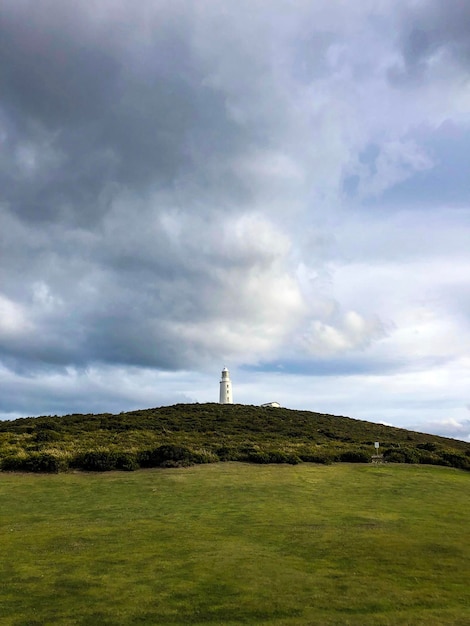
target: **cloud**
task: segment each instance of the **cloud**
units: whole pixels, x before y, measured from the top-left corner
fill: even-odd
[[[193,402],[196,398],[190,385],[195,385],[199,392],[206,386],[204,378],[200,376],[195,383],[193,374],[191,382],[186,371],[170,377],[164,373],[141,368],[119,368],[104,366],[82,369],[70,367],[63,370],[50,369],[25,376],[4,367],[0,367],[0,388],[2,396],[0,419],[15,419],[19,417],[71,413],[92,413],[109,412],[114,413],[142,408],[142,401],[147,408],[179,402]],[[138,388],[139,400],[135,399]]]
[[[352,377],[367,381],[374,371],[384,386],[396,375],[427,371],[417,389],[425,398],[436,367],[463,368],[469,301],[465,280],[468,263],[468,51],[465,7],[436,1],[399,7],[393,2],[250,2],[237,3],[160,1],[133,4],[126,0],[88,4],[54,0],[5,0],[0,9],[0,186],[3,192],[0,207],[0,356],[3,411],[38,412],[78,405],[81,388],[92,407],[115,406],[112,381],[127,381],[123,407],[150,401],[137,379],[152,380],[158,401],[199,397],[197,387],[224,364],[243,372],[283,365],[286,389],[293,385],[291,376]],[[351,405],[360,415],[370,413],[352,398]],[[89,374],[107,382],[93,387]],[[453,389],[463,406],[463,390]],[[411,399],[400,386],[403,402]]]
[[[25,331],[29,330],[29,325],[27,319],[26,312],[17,304],[4,297],[0,297],[0,335],[8,336],[13,338],[21,334]]]
[[[348,311],[337,317],[335,325],[316,319],[312,322],[304,338],[310,352],[316,356],[327,356],[346,353],[346,352],[365,348],[375,339],[384,336],[384,329],[379,319],[367,319],[355,311]]]
[[[470,420],[460,419],[444,419],[441,421],[421,422],[417,427],[426,431],[445,437],[457,439],[465,441],[470,441]]]
[[[454,61],[468,68],[470,61],[470,46],[468,40],[470,11],[467,4],[458,2],[450,4],[440,0],[434,0],[428,3],[417,3],[412,7],[407,7],[403,14],[404,25],[402,35],[402,49],[406,70],[410,77],[416,77],[436,70],[440,65],[449,64],[449,61]]]
[[[374,160],[368,167],[364,165],[358,170],[357,193],[362,198],[382,196],[385,191],[412,177],[417,173],[433,168],[434,163],[430,157],[420,148],[415,143],[408,140],[399,142],[394,141],[383,143]]]

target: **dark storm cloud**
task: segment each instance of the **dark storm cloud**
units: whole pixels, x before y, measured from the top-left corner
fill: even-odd
[[[470,5],[466,2],[447,2],[444,0],[440,0],[435,4],[435,9],[430,11],[429,15],[424,14],[422,17],[418,14],[415,28],[419,28],[421,21],[425,29],[429,28],[430,37],[423,50],[417,50],[418,56],[429,56],[435,47],[442,46],[447,49],[451,55],[470,70]]]
[[[78,125],[102,112],[118,94],[115,89],[120,67],[118,61],[112,56],[113,50],[103,50],[90,32],[78,3],[74,6],[66,2],[61,6],[57,3],[44,2],[30,3],[7,3],[2,4],[1,15],[1,38],[0,51],[2,63],[1,80],[3,103],[12,111],[16,111],[15,119],[19,119],[21,115],[39,120],[49,128],[55,130],[71,123]]]
[[[411,9],[406,7],[402,14],[403,18],[401,41],[401,47],[404,64],[404,71],[398,68],[392,70],[390,76],[395,83],[422,80],[435,70],[431,66],[433,61],[440,55],[439,65],[448,66],[453,61],[470,71],[470,5],[466,2],[447,2],[443,0],[433,0],[419,4]]]
[[[100,193],[103,183],[103,176],[112,161],[106,145],[96,146],[96,121],[106,115],[111,103],[119,69],[118,63],[86,35],[87,31],[79,12],[69,5],[69,12],[51,3],[5,3],[1,10],[0,78],[2,119],[7,148],[12,157],[9,167],[2,167],[1,180],[5,201],[9,202],[16,215],[39,221],[66,218],[84,219],[75,213],[87,212],[87,207]]]
[[[2,94],[2,118],[8,152],[16,155],[16,161],[2,168],[0,181],[6,193],[4,199],[14,207],[15,214],[37,221],[60,220],[87,226],[105,212],[119,185],[145,192],[147,186],[172,185],[180,177],[198,168],[202,159],[237,151],[243,134],[226,115],[223,96],[207,86],[190,44],[184,15],[175,22],[163,9],[154,13],[155,29],[141,41],[134,32],[139,20],[127,11],[118,20],[95,21],[79,6],[71,3],[38,2],[3,5],[0,38],[0,87]],[[50,163],[44,165],[44,154]]]
[[[383,386],[391,379],[389,397],[408,398],[408,374],[421,366],[425,401],[442,391],[434,389],[433,367],[455,357],[456,381],[466,366],[461,352],[467,338],[461,282],[466,272],[467,126],[467,9],[455,3],[419,2],[399,7],[396,2],[278,1],[99,0],[91,3],[68,0],[3,0],[0,13],[0,411],[32,414],[121,405],[119,410],[185,398],[214,398],[206,386],[222,365],[262,365],[257,381],[272,375],[271,364],[283,364],[290,397],[312,409],[309,375],[330,398],[361,383],[366,404],[373,375],[378,372],[377,406],[385,404]],[[451,225],[441,202],[459,203]],[[253,394],[252,369],[247,375],[246,400]],[[340,193],[343,179],[351,181],[350,193]],[[418,200],[428,208],[424,227]],[[435,307],[440,296],[450,306]]]
[[[6,150],[0,160],[0,182],[2,190],[1,239],[3,259],[0,271],[6,316],[17,320],[1,338],[3,356],[11,367],[77,364],[100,361],[178,368],[195,358],[194,347],[188,350],[174,325],[218,317],[229,286],[220,272],[223,268],[248,269],[260,261],[267,270],[275,258],[269,249],[255,252],[240,239],[233,250],[214,250],[213,241],[224,237],[225,211],[230,208],[230,219],[242,209],[251,192],[230,166],[260,129],[235,123],[227,112],[225,92],[208,84],[207,72],[188,31],[192,10],[182,12],[164,3],[154,7],[110,4],[108,14],[97,16],[78,3],[43,1],[4,4],[1,9],[0,34],[0,123]],[[226,319],[237,315],[237,302]]]

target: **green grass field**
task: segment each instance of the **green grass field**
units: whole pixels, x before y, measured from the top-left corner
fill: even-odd
[[[0,622],[2,626],[178,624],[349,625],[468,625],[470,621],[470,473],[448,468],[402,465],[256,465],[222,463],[181,469],[145,470],[129,473],[36,475],[0,473],[1,556],[0,561]]]

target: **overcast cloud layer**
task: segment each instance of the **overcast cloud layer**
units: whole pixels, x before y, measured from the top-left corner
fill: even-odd
[[[225,365],[231,369],[235,401],[254,404],[277,399],[283,406],[335,413],[466,439],[470,438],[470,164],[470,4],[440,0],[357,0],[141,1],[3,0],[0,6],[0,416],[5,419],[29,415],[128,410],[178,402],[217,401],[220,370]]]

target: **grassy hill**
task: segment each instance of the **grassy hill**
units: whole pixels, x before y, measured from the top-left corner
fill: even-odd
[[[289,463],[310,462],[326,464],[334,462],[369,462],[374,451],[374,442],[379,440],[384,459],[389,462],[443,465],[470,470],[470,443],[352,419],[312,412],[242,405],[209,404],[184,404],[117,414],[47,416],[0,422],[0,466],[3,471],[57,472],[72,469],[99,471],[116,469],[133,470],[142,467],[174,467],[222,461],[241,461],[257,463]]]

